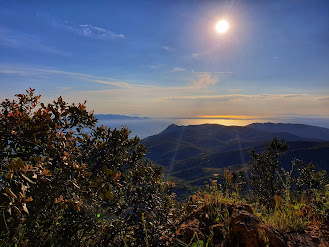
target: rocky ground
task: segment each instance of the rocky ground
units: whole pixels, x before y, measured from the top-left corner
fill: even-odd
[[[206,236],[209,236],[209,231],[213,232],[212,243],[214,246],[225,247],[233,246],[244,247],[261,247],[265,246],[274,247],[300,247],[304,246],[315,247],[329,247],[329,230],[328,226],[323,224],[319,226],[311,225],[305,230],[300,232],[294,232],[282,233],[266,225],[259,217],[255,215],[251,207],[247,205],[227,206],[230,217],[228,219],[228,226],[223,223],[207,226],[207,209],[202,207],[193,212],[191,216],[180,224],[177,231],[177,237],[187,244],[189,244],[194,237],[207,243],[207,240]]]

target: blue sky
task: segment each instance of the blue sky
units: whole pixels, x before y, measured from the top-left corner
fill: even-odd
[[[87,98],[88,108],[98,113],[124,114],[128,115],[137,114],[150,117],[198,117],[235,116],[239,118],[298,116],[303,117],[326,118],[329,114],[329,2],[320,0],[244,1],[76,1],[0,1],[0,98],[10,98],[30,87],[42,94],[45,101],[49,101],[60,95],[70,102],[81,102]],[[230,28],[224,35],[215,32],[215,23],[221,19],[227,19]]]

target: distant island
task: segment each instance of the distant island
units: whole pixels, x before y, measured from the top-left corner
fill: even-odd
[[[109,114],[95,114],[95,117],[99,120],[142,120],[151,119],[147,117],[130,116],[123,115]]]

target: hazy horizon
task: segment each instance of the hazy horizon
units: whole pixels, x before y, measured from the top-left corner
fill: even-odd
[[[158,134],[167,128],[170,124],[182,125],[186,125],[215,124],[219,124],[229,126],[245,126],[254,123],[284,123],[299,124],[303,124],[320,127],[329,128],[329,118],[325,119],[297,118],[259,119],[232,119],[224,118],[220,119],[182,118],[152,118],[146,119],[140,118],[142,119],[113,119],[99,120],[98,125],[103,125],[107,126],[111,128],[120,128],[123,126],[127,126],[131,131],[131,137],[136,135],[142,139],[152,135]]]

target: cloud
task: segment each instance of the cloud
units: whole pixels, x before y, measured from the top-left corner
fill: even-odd
[[[185,68],[177,67],[176,67],[172,69],[172,72],[181,72],[185,71]]]
[[[161,87],[145,84],[131,84],[124,81],[120,81],[114,78],[106,77],[102,77],[89,74],[65,71],[48,68],[35,68],[27,66],[28,67],[20,66],[15,66],[3,64],[0,64],[0,74],[8,74],[27,77],[34,77],[50,75],[49,79],[53,75],[60,75],[66,77],[78,79],[94,83],[103,84],[113,86],[117,89],[137,89],[135,88],[142,89],[157,89],[161,90],[168,89],[167,87]],[[171,87],[176,90],[185,89],[189,89],[189,87]]]
[[[70,55],[67,53],[59,50],[53,47],[46,45],[39,36],[29,34],[21,32],[14,31],[9,29],[5,29],[0,27],[0,45],[12,48],[25,49],[30,50],[58,55],[65,56]]]
[[[52,20],[52,26],[53,26],[60,29],[66,30],[84,37],[101,40],[108,40],[125,39],[126,37],[125,35],[120,33],[116,33],[108,29],[91,25],[92,24],[85,24],[75,25],[67,21],[63,23],[55,20]]]
[[[145,65],[143,66],[151,71],[154,71],[159,69],[164,65],[162,64],[147,64],[149,65]]]
[[[83,79],[94,79],[103,80],[101,79],[108,80],[113,80],[115,79],[105,77],[101,77],[87,74],[81,73],[72,72],[59,70],[48,68],[36,68],[28,66],[17,66],[2,64],[0,64],[0,74],[11,74],[21,76],[37,76],[50,74],[54,74],[63,75],[71,77],[77,77]]]
[[[208,51],[196,52],[192,53],[191,57],[195,59],[197,59],[201,57],[206,56],[210,54],[213,54],[214,50],[213,49]]]
[[[41,92],[50,103],[54,96],[62,95],[69,102],[79,102],[85,99],[87,100],[89,109],[95,109],[95,112],[100,113],[122,114],[129,115],[137,112],[145,116],[162,117],[167,116],[183,118],[204,115],[218,115],[222,116],[235,115],[240,115],[261,116],[266,117],[283,114],[308,114],[329,115],[328,98],[327,94],[323,92],[316,94],[301,93],[297,94],[292,93],[254,94],[225,94],[210,87],[220,82],[220,76],[209,73],[197,73],[193,74],[194,78],[189,83],[182,85],[166,86],[166,83],[154,82],[154,84],[147,83],[143,84],[137,84],[108,77],[102,77],[88,74],[57,70],[50,68],[36,68],[31,66],[21,67],[0,64],[0,74],[23,76],[29,81],[41,78],[52,83],[45,84]],[[6,97],[4,92],[8,93],[10,89],[3,87],[1,91],[1,96]],[[67,81],[72,81],[75,83],[62,83]],[[10,85],[6,81],[4,86]]]
[[[236,93],[241,92],[245,89],[237,88],[235,89],[228,89],[228,92],[231,93]]]
[[[2,65],[0,63],[0,74],[9,74],[28,77],[34,77],[50,75],[60,75],[72,78],[80,79],[91,82],[96,83],[108,85],[118,88],[128,88],[129,84],[126,82],[122,82],[117,80],[113,78],[105,77],[101,77],[88,74],[80,73],[65,71],[58,70],[46,68],[32,68],[28,67],[18,68],[14,68],[10,66]]]
[[[304,97],[308,97],[311,95],[305,94],[255,94],[251,95],[247,94],[223,94],[221,95],[201,95],[191,96],[173,97],[167,98],[169,99],[177,101],[177,100],[181,100],[202,101],[208,100],[225,101],[234,101],[251,100],[255,99],[260,100],[286,100],[301,99]],[[316,99],[320,99],[322,97],[316,97]]]
[[[23,70],[19,70],[3,67],[0,66],[0,74],[9,74],[21,76],[31,76],[35,75],[35,73]]]
[[[201,54],[199,53],[194,53],[190,56],[192,56],[192,58],[197,58],[201,56]]]
[[[127,38],[122,34],[118,34],[106,29],[90,25],[91,24],[87,24],[85,25],[80,25],[80,28],[82,29],[77,29],[78,33],[80,33],[82,36],[91,38],[96,39],[108,40],[119,39],[123,39]]]
[[[209,73],[201,73],[203,74],[199,74],[197,80],[194,80],[191,87],[197,89],[208,88],[210,86],[216,85],[219,81],[219,79],[213,76]]]
[[[103,84],[109,85],[119,88],[129,88],[129,84],[126,82],[113,81],[103,80],[90,80],[90,81]]]
[[[173,49],[171,47],[167,46],[161,46],[161,50],[162,49],[166,51],[170,51]]]
[[[329,96],[321,96],[323,97],[319,97],[318,100],[329,103]]]
[[[197,72],[193,70],[192,69],[192,73],[199,74],[216,74],[229,75],[234,73],[232,72],[219,71],[215,72],[217,71],[213,72]]]

